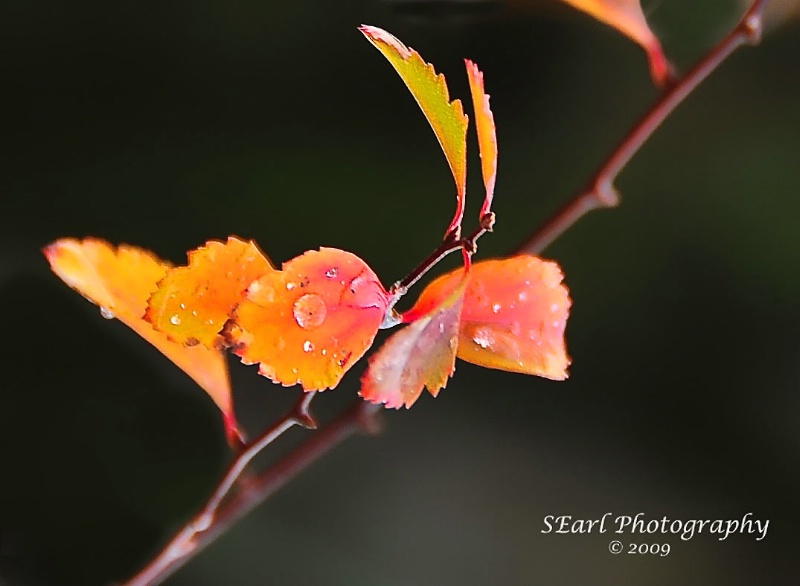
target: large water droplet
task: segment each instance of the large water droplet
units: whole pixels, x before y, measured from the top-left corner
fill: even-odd
[[[308,340],[306,340],[303,345],[303,348],[304,352],[309,352],[313,351],[314,347],[314,344]]]
[[[327,314],[327,308],[325,303],[321,296],[313,293],[309,293],[298,298],[293,307],[293,315],[295,320],[300,327],[307,330],[315,329],[320,326],[325,321]]]
[[[173,314],[170,318],[170,320],[169,320],[171,324],[177,326],[181,324],[181,320],[177,314]]]
[[[109,309],[105,307],[101,307],[100,310],[101,316],[106,319],[113,319],[115,318],[115,314]]]

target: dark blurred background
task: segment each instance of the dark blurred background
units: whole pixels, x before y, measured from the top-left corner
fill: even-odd
[[[73,2],[7,1],[0,8],[3,121],[0,167],[0,302],[5,338],[0,363],[0,577],[2,586],[109,584],[134,572],[205,500],[229,458],[218,413],[202,390],[118,322],[111,322],[51,274],[39,249],[57,237],[93,235],[144,246],[175,262],[207,239],[235,234],[256,239],[276,263],[323,244],[355,251],[391,284],[435,247],[453,211],[451,174],[428,126],[394,71],[355,29],[362,22],[387,28],[446,74],[453,94],[469,100],[461,58],[470,57],[483,67],[498,127],[500,156],[496,201],[497,231],[480,242],[482,257],[509,252],[581,186],[655,96],[641,49],[611,29],[558,2],[266,1]],[[768,33],[761,47],[739,51],[681,107],[618,179],[623,205],[585,218],[545,252],[563,265],[575,305],[566,334],[574,364],[568,382],[559,383],[459,364],[455,377],[436,401],[425,395],[411,411],[388,412],[383,435],[351,439],[292,482],[171,579],[168,585],[269,585],[797,584],[800,579],[800,427],[800,23],[789,23]],[[771,521],[766,539],[623,535],[622,542],[671,543],[669,557],[610,555],[607,535],[542,535],[546,514],[593,519],[606,512],[686,519],[738,519],[748,512]],[[732,26],[742,10],[739,0],[665,0],[643,4],[677,67],[685,69]],[[272,422],[297,395],[231,361],[240,416],[252,433]],[[315,406],[325,422],[355,400],[362,364]],[[476,216],[482,191],[475,141],[471,136],[470,221]],[[273,458],[311,432],[294,430],[272,451]]]

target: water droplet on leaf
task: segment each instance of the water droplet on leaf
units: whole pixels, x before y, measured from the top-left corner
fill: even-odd
[[[477,329],[473,338],[473,342],[479,346],[484,349],[488,348],[494,344],[494,338],[492,334],[488,329],[484,328]]]
[[[299,297],[293,306],[293,315],[295,320],[300,327],[307,330],[314,329],[322,325],[326,318],[327,314],[327,307],[321,296],[313,293],[310,293]]]

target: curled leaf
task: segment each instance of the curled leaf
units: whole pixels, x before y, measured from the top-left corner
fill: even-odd
[[[468,118],[464,113],[460,99],[450,101],[449,92],[443,74],[437,74],[432,65],[425,62],[417,52],[407,47],[391,34],[377,27],[362,25],[360,30],[370,42],[382,53],[395,69],[414,97],[432,128],[443,150],[453,175],[457,189],[457,210],[448,230],[448,234],[459,228],[463,217],[466,188],[466,135],[468,124]]]
[[[469,60],[465,60],[475,115],[479,149],[482,166],[482,172],[485,188],[485,199],[480,214],[481,218],[490,212],[496,181],[498,152],[495,123],[489,102],[490,96],[485,93],[483,73],[479,69],[476,64]]]
[[[50,244],[43,251],[54,273],[73,289],[100,307],[104,317],[115,317],[153,345],[203,388],[222,411],[228,437],[231,443],[242,438],[233,408],[226,361],[221,352],[200,347],[188,348],[169,340],[165,334],[154,330],[143,318],[148,298],[156,289],[156,283],[166,275],[169,265],[148,251],[124,244],[116,248],[102,240],[91,238],[80,240],[65,238]]]
[[[322,248],[318,251],[310,251],[283,264],[282,271],[270,271],[249,285],[243,300],[234,311],[225,334],[235,353],[247,364],[260,363],[259,372],[284,387],[300,383],[305,391],[322,390],[335,387],[349,368],[361,357],[372,343],[389,305],[388,295],[375,274],[360,258],[348,252],[331,248]]]
[[[650,64],[651,75],[658,86],[665,86],[669,81],[671,76],[669,63],[665,56],[660,42],[650,28],[641,7],[640,0],[563,0],[569,4],[593,16],[597,19],[615,28],[635,42],[642,46],[647,53]]]
[[[246,242],[231,235],[226,242],[209,241],[206,245],[188,253],[188,266],[171,268],[159,283],[157,291],[150,297],[145,318],[156,330],[164,332],[169,338],[181,344],[192,345],[200,344],[209,348],[219,347],[223,341],[219,333],[236,305],[240,302],[248,285],[266,273],[276,271],[253,241]]]
[[[460,270],[461,279],[454,278],[449,284],[453,289],[446,294],[442,303],[438,303],[426,314],[390,337],[387,341],[370,359],[368,368],[362,380],[361,396],[372,403],[384,403],[387,408],[412,407],[425,387],[435,397],[454,372],[459,330],[459,324],[467,279],[465,270]]]
[[[556,380],[565,380],[570,361],[566,351],[564,332],[571,304],[568,292],[562,281],[563,277],[558,264],[530,255],[521,255],[502,259],[492,259],[474,263],[465,292],[459,330],[458,357],[469,362],[485,367],[536,375]],[[438,278],[426,287],[414,308],[421,311],[434,306],[452,290],[459,277],[459,271],[453,271]]]

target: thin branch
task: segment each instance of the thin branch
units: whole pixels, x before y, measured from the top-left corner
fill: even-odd
[[[464,250],[471,254],[477,251],[477,241],[485,234],[492,231],[496,218],[494,212],[489,212],[481,217],[479,225],[473,232],[464,238],[460,238],[450,235],[446,236],[442,243],[424,260],[404,278],[393,285],[390,292],[395,303],[403,295],[429,271],[445,257],[458,250]]]
[[[315,434],[275,464],[253,479],[248,479],[242,488],[228,499],[218,511],[213,524],[205,531],[197,535],[192,544],[192,549],[182,556],[171,561],[169,565],[163,567],[155,581],[141,583],[150,586],[158,584],[173,574],[218,538],[226,533],[229,528],[313,463],[346,439],[358,433],[378,434],[381,426],[379,416],[382,407],[359,399],[353,406],[328,425]]]
[[[619,204],[619,195],[613,185],[618,175],[654,132],[684,99],[739,47],[745,44],[755,45],[760,41],[763,23],[763,13],[770,0],[755,0],[734,29],[714,47],[688,72],[665,92],[624,138],[597,172],[587,188],[580,192],[535,232],[515,252],[538,254],[588,212],[602,207],[613,207]]]
[[[207,530],[216,524],[220,506],[229,494],[250,462],[264,449],[284,433],[296,425],[315,430],[317,425],[309,410],[315,393],[311,392],[303,395],[288,413],[239,452],[229,466],[223,477],[201,511],[182,528],[151,562],[125,584],[125,586],[150,586],[160,583],[168,574],[169,568],[185,558],[191,557]]]

